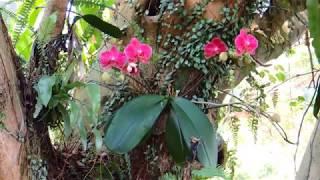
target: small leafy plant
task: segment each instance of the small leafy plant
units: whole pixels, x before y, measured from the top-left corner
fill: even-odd
[[[215,167],[217,163],[218,146],[216,140],[216,134],[215,129],[203,111],[189,100],[182,97],[165,96],[152,94],[137,97],[122,106],[114,115],[107,129],[106,127],[104,142],[109,149],[115,152],[122,154],[127,153],[137,146],[152,130],[157,121],[165,121],[166,127],[165,135],[167,147],[173,158],[178,164],[190,160],[199,160],[205,167]],[[141,42],[136,38],[132,38],[128,45],[124,48],[124,52],[120,51],[114,46],[100,54],[100,65],[102,69],[107,70],[113,68],[129,76],[140,76],[141,74],[139,67],[139,63],[148,64],[152,56],[152,48],[147,44]],[[243,28],[240,33],[235,39],[235,53],[231,49],[229,53],[240,58],[245,57],[250,59],[250,55],[254,55],[258,45],[257,39]],[[219,56],[220,61],[223,63],[228,59],[228,46],[218,37],[213,37],[212,40],[203,46],[203,53],[206,60],[211,61],[215,56]],[[169,118],[165,119],[159,117],[163,114],[167,114]]]
[[[108,148],[113,151],[122,154],[130,151],[139,144],[139,143],[151,130],[161,113],[165,113],[167,108],[170,114],[166,124],[166,140],[169,151],[177,163],[185,162],[189,156],[190,158],[192,151],[192,138],[198,138],[200,142],[197,148],[197,157],[202,164],[206,166],[215,166],[217,161],[217,153],[216,134],[215,130],[205,114],[195,105],[188,100],[180,97],[168,97],[157,95],[144,95],[136,98],[127,103],[117,111],[107,129],[104,141]]]

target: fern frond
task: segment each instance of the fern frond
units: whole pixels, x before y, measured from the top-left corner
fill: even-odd
[[[107,1],[103,0],[75,0],[74,3],[75,6],[81,6],[88,7],[92,8],[97,7],[100,9],[107,8],[105,7],[110,7],[114,2],[114,0],[105,0]]]
[[[5,14],[9,16],[11,18],[15,19],[16,20],[17,19],[17,15],[13,12],[5,8],[0,7],[0,12],[1,14]]]
[[[273,93],[272,96],[273,107],[277,107],[275,106],[278,104],[279,98],[279,92],[277,88]]]
[[[256,143],[257,139],[257,134],[258,130],[259,120],[257,116],[252,116],[251,118],[250,116],[248,123],[249,121],[249,126],[253,134],[255,143]]]
[[[240,126],[240,120],[239,118],[234,116],[235,117],[231,117],[229,124],[230,128],[231,128],[232,134],[234,141],[234,142],[237,147],[238,141],[238,137]]]
[[[22,4],[17,13],[17,20],[14,29],[12,37],[14,45],[19,39],[19,36],[27,26],[28,19],[31,12],[32,8],[35,3],[35,0],[24,0]]]

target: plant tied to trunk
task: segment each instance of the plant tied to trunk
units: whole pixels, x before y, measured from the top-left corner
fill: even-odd
[[[213,125],[202,110],[187,99],[180,97],[185,95],[178,93],[177,85],[172,87],[173,93],[169,91],[161,91],[162,84],[148,88],[149,83],[143,80],[143,72],[139,68],[139,63],[148,64],[152,56],[152,49],[150,45],[140,42],[135,36],[124,49],[124,52],[120,52],[115,46],[101,53],[99,62],[102,69],[107,70],[113,69],[131,78],[138,82],[141,88],[145,88],[146,92],[131,100],[120,107],[111,119],[105,133],[105,144],[111,150],[122,154],[127,153],[137,146],[151,131],[157,120],[165,123],[165,130],[166,144],[171,154],[177,163],[198,160],[206,167],[215,167],[217,164],[217,153],[216,133]],[[258,45],[258,40],[245,29],[241,29],[240,33],[235,37],[234,44],[235,49],[229,48],[225,42],[218,36],[213,37],[210,42],[205,42],[200,49],[201,53],[199,58],[203,58],[201,61],[206,69],[215,68],[211,63],[215,63],[215,66],[228,68],[228,66],[234,65],[236,60],[250,61],[246,64],[251,64],[252,60],[251,55],[254,55]],[[216,72],[206,71],[206,73],[202,72],[205,76],[214,76]],[[158,117],[163,113],[169,113],[168,119]],[[152,93],[154,94],[144,95],[146,93]],[[193,142],[196,138],[198,142]]]

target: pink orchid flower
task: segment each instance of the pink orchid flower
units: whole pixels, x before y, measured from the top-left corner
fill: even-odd
[[[127,60],[125,54],[119,51],[118,50],[114,45],[111,49],[101,53],[100,58],[100,64],[102,68],[106,69],[114,67],[120,69],[122,69],[124,66]]]
[[[139,61],[145,64],[148,63],[151,58],[152,54],[152,47],[146,44],[142,43],[136,38],[132,38],[129,44],[125,47],[124,52],[125,53],[127,57],[129,62],[131,62],[135,63]]]
[[[247,33],[247,30],[241,28],[240,33],[235,39],[235,41],[236,51],[237,55],[241,55],[247,53],[251,55],[254,55],[256,50],[258,46],[258,40],[252,35]]]
[[[139,72],[138,65],[135,63],[128,63],[128,64],[124,69],[125,73],[127,73],[134,76],[139,74],[140,70]]]
[[[229,49],[228,48],[226,44],[218,37],[214,37],[211,41],[204,45],[204,55],[206,59],[213,57],[220,54],[220,53],[225,52]]]

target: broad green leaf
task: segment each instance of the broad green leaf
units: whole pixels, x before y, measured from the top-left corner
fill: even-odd
[[[51,36],[50,36],[54,29],[57,19],[57,12],[53,13],[49,16],[44,19],[41,26],[40,27],[38,35],[38,40],[43,43],[47,43],[51,38]]]
[[[77,123],[78,120],[80,116],[80,108],[76,102],[72,101],[70,101],[70,121],[71,127],[74,127]]]
[[[200,162],[205,166],[216,166],[217,162],[217,155],[218,153],[216,141],[216,133],[212,125],[207,117],[198,107],[188,100],[180,97],[175,97],[171,103],[173,112],[179,120],[181,126],[181,130],[184,138],[185,143],[188,145],[189,149],[191,149],[191,138],[194,137],[200,139],[200,143],[197,149],[197,156]]]
[[[72,132],[72,128],[70,122],[70,118],[69,113],[65,107],[63,105],[59,104],[57,107],[58,111],[61,113],[64,124],[64,138],[66,139],[70,136]]]
[[[35,86],[35,88],[38,94],[38,98],[43,105],[47,107],[48,104],[51,98],[52,94],[52,88],[54,85],[56,81],[56,77],[55,75],[49,76],[45,75],[41,77],[39,81]]]
[[[77,127],[78,130],[80,135],[80,139],[82,143],[84,149],[86,149],[87,145],[87,131],[85,125],[84,118],[83,120],[84,114],[86,112],[81,111],[81,109],[79,105],[75,102],[74,101],[70,101],[70,114],[69,114],[70,126],[71,128],[76,127]],[[69,126],[69,124],[64,124],[68,126]],[[68,121],[67,123],[69,123]]]
[[[64,116],[64,137],[67,138],[71,135],[72,131],[72,129],[70,121],[70,117],[68,116]]]
[[[276,73],[276,76],[279,81],[284,82],[286,78],[286,77],[285,73],[281,72],[277,72],[279,73]]]
[[[35,25],[35,24],[39,18],[39,15],[42,10],[43,12],[43,8],[32,8],[32,11],[30,13],[28,22],[29,26],[34,27]],[[35,0],[35,2],[34,7],[38,7],[45,6],[45,0]]]
[[[95,125],[97,125],[98,121],[98,116],[100,108],[101,99],[100,92],[100,86],[97,84],[93,83],[89,83],[86,85],[86,89],[88,93],[88,95],[90,99],[90,104],[87,108],[88,112],[88,115],[89,121]]]
[[[25,29],[25,31],[21,34],[20,35],[15,47],[18,54],[26,61],[28,61],[30,57],[32,49],[32,42],[33,44],[32,34],[33,34],[30,29]]]
[[[203,168],[199,170],[194,170],[192,171],[192,175],[196,177],[197,178],[204,179],[216,177],[220,177],[224,179],[228,179],[223,169],[224,168],[216,167],[207,167]]]
[[[62,87],[63,86],[67,85],[69,81],[71,76],[75,71],[76,61],[72,61],[68,66],[66,70],[63,74],[61,78],[62,83]]]
[[[320,109],[320,87],[318,87],[317,92],[316,98],[314,104],[313,111],[313,115],[317,118],[318,118],[318,114]]]
[[[53,109],[55,107],[59,104],[63,103],[69,100],[70,98],[69,94],[67,94],[67,93],[63,91],[59,91],[59,94],[56,94],[52,96],[47,106],[50,108],[48,109]]]
[[[96,113],[99,111],[100,107],[101,96],[100,95],[100,86],[98,84],[92,83],[88,83],[86,87],[88,94],[89,97],[91,101],[92,105],[93,112]]]
[[[96,129],[93,129],[93,132],[95,136],[95,144],[96,148],[98,151],[101,150],[103,142],[102,136],[100,131]]]
[[[79,131],[80,137],[80,139],[82,143],[84,150],[88,149],[87,148],[87,129],[86,131],[84,120],[82,115],[80,115],[77,123]]]
[[[120,38],[122,35],[122,34],[121,30],[117,27],[111,24],[104,21],[100,18],[95,15],[91,14],[86,14],[88,15],[83,15],[82,18],[88,23],[92,26],[109,35],[116,38]]]
[[[143,138],[150,130],[156,121],[158,117],[163,110],[167,104],[167,100],[164,96],[154,95],[144,95],[136,98],[130,101],[125,104],[117,111],[108,128],[106,131],[106,133],[104,141],[109,149],[118,153],[124,153],[128,152],[134,148]]]
[[[315,53],[318,59],[318,62],[320,62],[320,24],[319,26],[320,18],[320,4],[319,0],[307,0],[307,5],[309,24],[309,28],[311,36],[313,39],[312,44],[315,50]]]
[[[35,110],[33,114],[33,118],[37,118],[43,107],[43,105],[39,99],[40,98],[37,98],[37,102],[35,108]]]
[[[166,132],[165,134],[167,146],[170,153],[173,158],[177,163],[181,163],[186,161],[188,157],[190,157],[191,154],[189,149],[185,142],[182,134],[181,119],[177,118],[176,114],[172,112],[170,112],[170,117],[167,122],[166,128]]]
[[[74,81],[76,82],[72,82],[70,83],[65,85],[63,88],[64,91],[67,92],[75,88],[79,88],[85,86],[85,84],[79,81]]]

